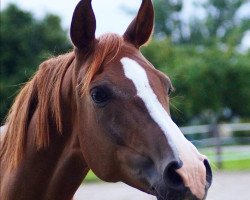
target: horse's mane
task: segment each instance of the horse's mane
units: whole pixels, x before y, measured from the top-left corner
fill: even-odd
[[[5,123],[7,127],[3,141],[0,144],[0,162],[5,164],[8,169],[13,169],[19,164],[23,157],[25,151],[27,139],[27,132],[30,121],[35,111],[37,114],[36,129],[34,139],[34,143],[38,149],[49,147],[49,133],[50,125],[54,124],[60,134],[62,131],[62,121],[60,99],[60,91],[63,78],[68,68],[75,58],[75,54],[72,52],[67,54],[52,58],[44,62],[40,65],[38,70],[30,81],[26,83],[17,96],[10,110]],[[122,37],[115,34],[105,34],[99,38],[95,49],[89,57],[91,58],[88,69],[81,84],[83,93],[86,91],[93,77],[99,70],[106,57],[111,57],[109,61],[113,59],[119,50],[121,45]]]
[[[1,162],[9,165],[12,167],[16,166],[22,158],[24,153],[27,137],[27,131],[31,118],[36,110],[38,116],[37,118],[34,142],[38,148],[48,146],[49,142],[49,135],[47,134],[49,131],[49,119],[53,116],[58,130],[61,131],[61,121],[60,98],[60,89],[63,77],[67,69],[74,59],[74,53],[69,53],[67,54],[52,58],[44,62],[40,65],[38,70],[31,80],[25,84],[25,85],[17,96],[10,110],[5,123],[7,126],[4,139],[0,147],[0,156]]]

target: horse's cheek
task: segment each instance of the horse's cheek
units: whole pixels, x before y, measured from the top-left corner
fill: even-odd
[[[114,178],[114,169],[117,167],[113,164],[116,163],[114,159],[114,154],[116,147],[115,145],[111,143],[108,137],[104,137],[105,133],[103,133],[103,130],[99,130],[98,126],[94,126],[88,127],[85,126],[84,131],[85,129],[84,134],[81,135],[79,139],[80,139],[80,145],[82,149],[83,155],[90,169],[101,179],[108,182],[113,181],[117,181],[115,176]]]

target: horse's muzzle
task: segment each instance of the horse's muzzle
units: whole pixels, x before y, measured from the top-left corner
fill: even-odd
[[[157,198],[157,200],[203,200],[206,198],[206,194],[208,189],[211,185],[212,181],[212,171],[208,161],[204,159],[204,163],[206,170],[206,185],[204,189],[205,190],[205,194],[203,198],[202,199],[198,198],[193,194],[192,193],[190,189],[184,185],[184,182],[181,176],[177,173],[177,169],[181,168],[182,164],[176,161],[173,161],[168,164],[164,171],[162,179],[158,179],[157,183],[153,184],[151,188],[151,194],[155,195]]]

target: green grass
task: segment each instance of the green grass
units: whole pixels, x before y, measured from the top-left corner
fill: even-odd
[[[229,171],[250,171],[250,152],[242,152],[224,151],[222,154],[222,160],[223,158],[222,166],[222,170]],[[211,150],[204,149],[206,150],[200,149],[199,151],[208,157],[209,160],[213,170],[218,170],[218,168],[216,162],[216,155],[214,151],[210,149]]]
[[[219,170],[228,171],[250,171],[250,159],[243,159],[241,160],[227,160],[222,162],[222,169]],[[211,161],[211,159],[208,160],[210,160],[210,164],[212,168],[213,171],[216,171],[220,169],[217,167],[217,163],[215,161]]]
[[[222,164],[223,168],[223,170],[236,171],[245,171],[250,170],[250,159],[243,159],[245,160],[240,160],[236,161],[236,160],[231,161],[227,161]]]
[[[90,170],[87,175],[85,179],[84,178],[84,182],[86,182],[90,183],[91,182],[96,182],[101,180]]]

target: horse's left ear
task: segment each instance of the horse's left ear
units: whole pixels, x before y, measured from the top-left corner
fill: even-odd
[[[138,48],[147,42],[151,35],[153,29],[154,23],[154,12],[153,5],[151,0],[143,0],[141,6],[137,15],[128,27],[123,36],[125,40],[131,43]]]
[[[74,45],[80,50],[88,50],[94,43],[95,39],[96,21],[94,13],[92,8],[91,1],[92,0],[81,0],[77,5],[74,11],[71,24],[70,33],[71,39]]]

